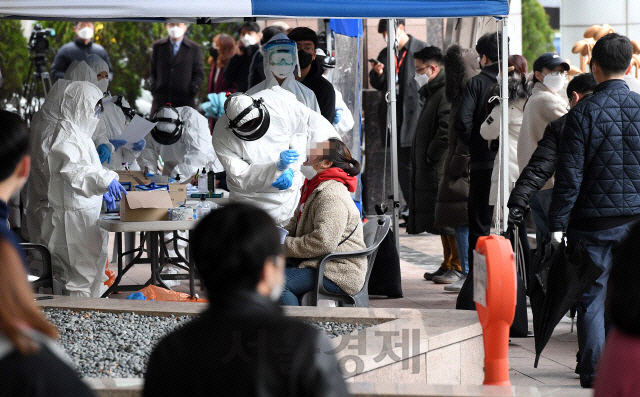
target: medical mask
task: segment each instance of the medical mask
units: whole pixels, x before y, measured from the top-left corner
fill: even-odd
[[[275,76],[281,79],[285,79],[287,77],[292,74],[295,68],[295,64],[291,65],[270,65],[270,68],[274,76]]]
[[[562,89],[566,81],[566,77],[563,75],[547,74],[544,78],[543,83],[549,90],[555,93]]]
[[[100,80],[96,84],[98,88],[104,93],[107,91],[109,83],[109,80],[106,78],[104,78]]]
[[[308,52],[302,50],[298,50],[298,59],[300,66],[301,69],[304,69],[310,66],[313,60],[313,55],[308,53]]]
[[[301,167],[301,173],[309,180],[313,179],[317,174],[317,171],[312,167],[314,166],[304,165],[302,166]]]
[[[419,87],[421,87],[429,82],[430,78],[429,77],[426,73],[424,74],[419,74],[417,72],[414,78],[416,82],[417,82]]]
[[[257,40],[254,36],[249,34],[245,34],[240,40],[244,47],[248,47],[257,43]]]
[[[185,30],[177,26],[175,26],[168,29],[169,36],[174,39],[178,39],[184,35],[185,31]]]
[[[84,27],[77,32],[78,37],[79,37],[84,40],[88,40],[92,38],[94,33],[94,31],[92,28],[88,27]]]

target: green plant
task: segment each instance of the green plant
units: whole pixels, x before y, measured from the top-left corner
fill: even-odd
[[[21,22],[16,20],[2,20],[0,23],[0,51],[0,68],[3,78],[3,85],[0,91],[0,100],[2,108],[6,108],[9,103],[15,108],[17,108],[20,95],[22,94],[23,82],[27,76],[30,64],[29,53],[27,47],[27,40],[24,35]]]
[[[549,17],[540,3],[536,0],[522,0],[522,24],[523,56],[527,59],[530,70],[536,58],[546,52],[555,52],[553,44],[554,34],[552,29],[549,24]]]

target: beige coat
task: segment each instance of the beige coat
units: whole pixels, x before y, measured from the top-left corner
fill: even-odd
[[[550,91],[541,82],[537,82],[534,86],[531,96],[525,105],[522,125],[518,139],[518,162],[520,173],[529,161],[539,142],[542,138],[546,127],[550,122],[555,120],[567,113],[567,102],[561,96]],[[553,188],[554,179],[552,176],[541,190]]]
[[[337,181],[329,180],[320,184],[308,197],[298,223],[296,213],[285,228],[289,233],[284,242],[283,252],[286,257],[295,258],[313,258],[300,263],[299,268],[311,267],[316,268],[322,256],[332,252],[340,252],[361,250],[366,248],[363,238],[363,229],[359,213],[345,185]],[[364,284],[367,268],[366,256],[329,261],[326,265],[324,275],[348,294],[354,294],[360,291]],[[339,246],[337,245],[351,234],[351,236]]]

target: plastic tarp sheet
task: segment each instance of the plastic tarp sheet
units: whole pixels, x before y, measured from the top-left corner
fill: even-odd
[[[109,19],[132,20],[148,19],[153,20],[180,19],[193,21],[197,18],[211,18],[215,21],[224,18],[259,17],[363,18],[438,18],[484,16],[503,16],[509,14],[508,0],[237,0],[233,1],[193,0],[178,3],[170,0],[103,0],[99,2],[88,2],[84,0],[0,0],[0,16],[22,19],[78,19],[105,20]]]

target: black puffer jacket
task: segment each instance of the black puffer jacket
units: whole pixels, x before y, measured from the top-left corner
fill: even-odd
[[[521,173],[514,188],[511,192],[507,205],[510,209],[516,207],[524,210],[528,205],[533,195],[542,188],[555,172],[558,152],[558,147],[566,120],[567,115],[565,115],[547,125],[543,137],[538,143],[538,145],[527,165]]]
[[[616,79],[603,82],[596,87],[593,96],[577,104],[568,114],[559,149],[554,189],[549,212],[549,227],[551,232],[565,230],[569,222],[572,228],[586,230],[606,229],[627,222],[629,218],[640,214],[640,95],[631,91],[623,80]]]

